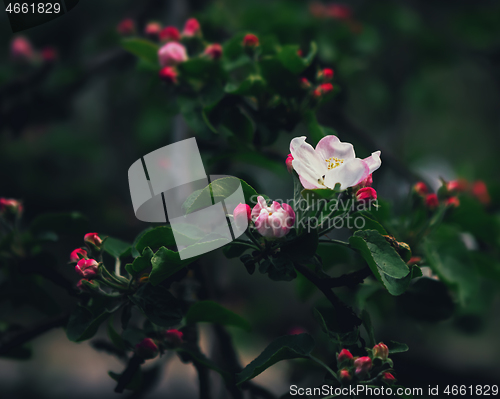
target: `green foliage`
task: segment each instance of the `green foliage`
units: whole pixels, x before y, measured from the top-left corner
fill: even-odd
[[[301,334],[297,335],[291,335],[279,337],[269,344],[263,352],[255,359],[244,368],[241,372],[237,374],[237,384],[241,384],[255,377],[279,361],[302,358],[307,358],[310,354],[314,347],[314,342],[312,338],[309,334]]]
[[[147,40],[135,38],[130,38],[128,39],[123,39],[121,44],[124,49],[135,55],[145,62],[152,65],[158,65],[159,70],[158,59],[158,49],[159,49],[157,45]]]

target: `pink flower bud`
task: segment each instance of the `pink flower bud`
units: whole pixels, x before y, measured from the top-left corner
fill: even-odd
[[[223,50],[221,45],[216,43],[208,46],[206,48],[203,53],[212,59],[217,60],[221,58],[222,56]]]
[[[419,195],[423,196],[427,194],[428,192],[428,188],[426,184],[422,182],[417,182],[413,187],[413,191]]]
[[[334,75],[334,71],[331,69],[329,67],[318,72],[318,79],[323,80],[321,81],[327,82],[332,80]]]
[[[364,203],[368,203],[377,199],[377,192],[371,187],[366,187],[359,189],[356,194],[356,197],[357,201]]]
[[[485,205],[487,205],[491,202],[491,198],[488,191],[486,184],[482,181],[477,181],[473,183],[472,190],[473,195],[482,203]]]
[[[351,381],[352,377],[348,369],[342,369],[340,372],[340,378],[342,382],[347,382]]]
[[[156,357],[158,355],[159,351],[158,347],[154,340],[150,338],[144,338],[140,343],[135,346],[135,354],[139,357],[143,359],[152,359]]]
[[[411,266],[420,263],[422,260],[422,258],[417,256],[412,256],[407,263],[408,266]]]
[[[77,262],[82,259],[87,259],[87,251],[81,248],[76,248],[78,249],[73,250],[70,255],[70,262]]]
[[[259,46],[259,40],[257,36],[253,34],[246,34],[243,39],[243,46],[246,47],[255,47]]]
[[[162,47],[161,47],[158,53],[160,65],[163,67],[167,66],[171,66],[179,64],[187,60],[188,58],[187,52],[185,47],[181,44],[177,42],[169,42]]]
[[[300,87],[305,90],[307,90],[311,88],[311,83],[307,78],[303,77],[301,77],[299,81]]]
[[[455,196],[448,198],[446,201],[446,205],[449,207],[459,207],[460,203],[459,199],[456,197]]]
[[[385,361],[388,358],[389,354],[389,350],[387,346],[381,342],[373,347],[373,356],[376,357],[377,357]]]
[[[81,259],[77,264],[75,267],[75,271],[82,277],[86,279],[90,279],[93,277],[97,275],[99,265],[97,261],[93,259]]]
[[[244,230],[248,227],[248,223],[251,219],[251,210],[250,206],[246,204],[241,203],[234,209],[233,214],[233,216],[236,226],[239,230]]]
[[[57,58],[58,57],[57,52],[53,47],[46,47],[41,50],[41,56],[42,60],[46,63],[50,63],[54,62]]]
[[[346,20],[351,18],[352,14],[351,8],[349,6],[341,4],[331,4],[326,7],[326,13],[329,17],[340,20]]]
[[[132,19],[128,18],[123,20],[119,23],[117,27],[117,31],[120,35],[125,36],[129,36],[134,34],[136,30],[135,26],[135,22]]]
[[[365,178],[367,179],[362,180],[358,185],[359,188],[367,187],[371,187],[373,183],[373,181],[372,174],[370,174]]]
[[[349,361],[353,359],[353,356],[348,349],[342,349],[338,355],[337,357],[337,361],[340,363],[344,362],[345,361]]]
[[[316,88],[313,92],[313,97],[317,99],[326,95],[333,91],[334,89],[333,85],[330,83],[324,83],[316,87]]]
[[[251,214],[258,232],[263,236],[269,238],[280,238],[289,233],[295,222],[295,213],[289,205],[285,203],[281,205],[277,202],[275,200],[271,206],[267,206],[266,200],[262,196],[258,196],[258,204],[254,206]]]
[[[166,26],[159,34],[160,41],[164,42],[171,41],[176,41],[176,42],[180,41],[180,33],[178,29],[176,27],[172,26]]]
[[[35,53],[29,40],[22,36],[18,36],[13,39],[11,43],[11,47],[10,49],[11,55],[14,60],[23,61],[33,61],[35,57]]]
[[[201,36],[201,27],[197,19],[193,18],[189,18],[186,22],[184,26],[182,34],[186,37]]]
[[[389,384],[392,384],[396,382],[396,378],[390,373],[388,372],[384,372],[382,375],[382,380]]]
[[[101,239],[98,235],[97,233],[86,233],[84,237],[84,242],[89,243],[98,247],[102,244],[102,240]]]
[[[459,180],[454,180],[447,183],[447,187],[448,191],[455,192],[461,192],[466,191],[468,187],[468,183],[467,180],[463,179],[457,179]]]
[[[286,161],[286,166],[289,173],[292,173],[293,171],[293,167],[292,163],[294,159],[292,155],[290,154],[288,154]]]
[[[372,360],[367,356],[363,356],[365,357],[361,357],[354,360],[355,371],[356,375],[360,376],[364,376],[371,369],[372,365]]]
[[[167,341],[176,346],[178,346],[182,344],[183,340],[183,333],[180,331],[176,329],[170,329],[165,332],[165,337]]]
[[[429,194],[428,193],[426,197],[425,198],[425,202],[426,206],[430,209],[434,209],[438,207],[439,205],[439,201],[437,195],[433,193]]]
[[[152,39],[156,39],[155,40],[159,39],[162,28],[161,24],[157,22],[149,22],[146,26],[144,31],[145,35]]]
[[[162,68],[159,73],[159,75],[160,79],[167,83],[173,84],[177,84],[177,79],[178,73],[174,67],[169,66]]]
[[[16,215],[20,216],[22,214],[23,210],[23,206],[21,202],[19,201],[14,199],[0,198],[0,213],[9,212]]]

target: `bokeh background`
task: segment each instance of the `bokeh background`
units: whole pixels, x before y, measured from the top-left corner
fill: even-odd
[[[353,142],[361,157],[381,148],[384,165],[377,174],[377,192],[396,205],[405,199],[417,173],[437,187],[439,177],[485,181],[493,192],[500,182],[498,162],[500,134],[500,3],[492,0],[386,1],[346,1],[352,12],[350,20],[317,14],[309,2],[266,0],[178,0],[110,1],[82,0],[75,9],[62,18],[21,33],[38,49],[53,45],[59,58],[43,79],[30,80],[26,67],[12,62],[9,51],[13,36],[5,13],[0,11],[0,196],[24,200],[26,221],[40,213],[51,211],[80,211],[88,217],[88,229],[130,241],[148,225],[135,219],[128,189],[127,168],[142,155],[193,134],[156,78],[136,68],[136,58],[120,49],[116,26],[124,17],[134,18],[140,31],[148,21],[155,20],[181,28],[187,17],[195,16],[201,23],[205,37],[212,42],[222,41],[241,31],[264,35],[273,34],[284,44],[298,43],[305,47],[313,40],[318,44],[319,65],[333,68],[342,92],[322,108],[318,117],[321,123],[336,129],[342,141]],[[378,340],[392,339],[409,344],[411,351],[394,357],[399,380],[407,387],[435,385],[499,383],[500,323],[500,302],[497,294],[491,305],[483,311],[482,318],[468,320],[465,327],[455,319],[433,323],[407,317],[404,306],[392,302],[373,315]],[[109,369],[118,372],[124,367],[109,355],[93,350],[90,343],[75,344],[67,341],[63,330],[55,330],[33,341],[33,357],[25,361],[0,360],[0,398],[114,397],[114,381],[107,376]],[[314,333],[317,329],[307,304],[296,298],[294,283],[274,283],[262,275],[248,276],[244,269],[214,253],[210,267],[217,271],[215,295],[218,301],[248,317],[254,326],[254,334],[231,331],[238,345],[243,365],[255,357],[270,339],[298,326]],[[244,179],[273,199],[292,196],[292,183],[284,165],[290,138],[308,133],[300,125],[293,133],[282,133],[276,143],[262,153],[266,160],[262,165],[231,159],[224,141],[197,138],[208,174],[230,174]],[[175,359],[169,362],[145,397],[197,398],[195,369]],[[279,364],[257,378],[258,382],[280,395],[302,372],[300,361],[296,364]],[[3,301],[0,305],[1,320],[23,324],[37,321],[43,316],[28,307],[15,308]],[[64,236],[58,248],[63,266],[69,252],[81,242],[80,231]],[[49,284],[46,289],[62,309],[69,307],[58,288]],[[203,335],[203,347],[208,353],[215,350],[208,327]]]

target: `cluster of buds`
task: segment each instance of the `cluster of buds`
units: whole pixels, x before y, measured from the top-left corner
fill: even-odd
[[[258,196],[256,204],[252,210],[249,205],[240,203],[233,211],[233,217],[236,225],[239,229],[243,229],[253,222],[253,225],[260,235],[269,239],[275,239],[283,237],[289,233],[295,223],[295,213],[291,207],[287,203],[280,204],[274,200],[271,206],[268,206],[266,201],[262,196]]]
[[[416,183],[413,187],[413,192],[424,199],[425,204],[428,209],[435,210],[442,202],[446,206],[452,208],[459,207],[460,201],[457,195],[464,194],[468,194],[473,196],[483,204],[488,205],[491,201],[487,186],[483,181],[478,181],[471,183],[464,179],[458,179],[447,182],[443,182],[443,186],[438,190],[438,194],[430,193],[426,184],[422,182]]]
[[[86,244],[86,248],[77,248],[70,253],[70,264],[75,264],[75,271],[82,279],[77,284],[77,288],[83,291],[87,289],[91,289],[97,287],[96,283],[91,280],[99,276],[100,263],[93,258],[89,257],[89,253],[94,252],[99,254],[102,249],[103,240],[99,236],[97,233],[87,233],[84,237],[84,243]]]
[[[151,338],[145,338],[139,343],[135,347],[134,352],[136,356],[141,358],[145,360],[152,359],[159,355],[165,349],[169,349],[177,347],[183,344],[183,334],[181,331],[174,329],[169,329],[155,339]]]
[[[325,68],[318,71],[316,75],[316,85],[314,85],[305,77],[299,77],[299,84],[302,89],[310,91],[313,98],[318,100],[333,92],[334,86],[330,82],[333,78],[334,74],[333,70],[329,68]]]
[[[41,61],[42,63],[49,64],[53,63],[57,58],[57,51],[52,47],[44,47],[39,51],[35,50],[30,41],[25,37],[21,36],[17,36],[12,40],[10,50],[11,58],[15,61],[23,63],[38,63]]]
[[[0,215],[8,214],[13,215],[17,217],[21,216],[23,212],[23,206],[21,202],[19,200],[3,198],[0,198]]]
[[[370,373],[377,372],[377,377],[384,382],[391,384],[395,382],[394,376],[385,368],[379,370],[375,370],[380,366],[383,366],[387,364],[392,367],[392,362],[389,358],[389,351],[387,346],[381,342],[373,347],[372,349],[368,349],[368,356],[354,357],[349,350],[343,348],[337,356],[338,377],[342,383],[350,383],[354,378],[358,381],[362,381],[370,378]]]

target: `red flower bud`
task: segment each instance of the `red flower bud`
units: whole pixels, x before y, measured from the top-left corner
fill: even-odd
[[[97,282],[92,280],[82,279],[81,280],[80,279],[76,285],[76,286],[80,291],[85,292],[91,292],[99,289],[99,286]]]
[[[257,36],[253,34],[246,34],[243,39],[243,46],[246,47],[255,47],[259,46],[259,40]]]
[[[447,183],[447,187],[448,191],[455,192],[461,192],[466,191],[468,187],[468,183],[467,180],[463,179],[457,179],[459,180],[454,180]]]
[[[186,37],[201,36],[201,27],[197,19],[193,18],[189,18],[186,22],[184,26],[182,34]]]
[[[417,182],[413,187],[414,192],[422,196],[426,195],[428,192],[428,188],[425,183],[421,182]]]
[[[293,169],[292,161],[294,160],[293,156],[290,154],[288,154],[286,161],[286,163],[287,169],[289,173],[292,173]]]
[[[156,40],[159,39],[162,28],[161,24],[157,22],[149,22],[146,26],[144,31],[145,35],[152,39]]]
[[[220,59],[222,56],[223,50],[221,45],[216,43],[210,45],[205,48],[204,54],[215,60]]]
[[[165,337],[168,341],[176,346],[181,345],[183,341],[183,334],[181,331],[174,329],[170,329],[165,332]]]
[[[345,361],[349,361],[353,359],[353,356],[348,349],[342,349],[340,353],[338,354],[337,359],[338,362],[341,363]]]
[[[54,62],[57,58],[57,51],[52,47],[46,47],[41,50],[41,56],[42,60],[46,63],[50,63]]]
[[[420,263],[422,260],[422,258],[417,256],[412,256],[407,263],[408,266],[411,266]]]
[[[82,259],[87,259],[87,251],[81,248],[76,248],[78,249],[73,250],[70,255],[70,261],[73,262],[77,262]]]
[[[319,98],[332,92],[334,88],[332,84],[330,83],[324,83],[316,87],[316,88],[313,92],[313,97],[318,99]]]
[[[13,199],[0,198],[0,214],[5,212],[9,212],[16,215],[20,216],[22,214],[23,210],[23,206],[21,202],[17,200]]]
[[[377,357],[383,360],[387,360],[387,359],[389,355],[389,350],[387,346],[381,342],[373,347],[373,356],[376,357]]]
[[[132,19],[128,18],[123,20],[119,23],[117,27],[117,31],[120,35],[125,36],[129,36],[135,33],[136,30],[134,21]]]
[[[446,205],[450,207],[459,207],[460,203],[459,199],[456,197],[455,196],[448,198],[446,201]]]
[[[352,377],[348,369],[342,369],[340,372],[340,378],[342,382],[347,382],[351,381]]]
[[[331,4],[326,7],[326,14],[330,17],[335,19],[344,20],[350,19],[352,15],[352,12],[349,6],[341,4]]]
[[[307,78],[303,77],[302,76],[299,80],[300,87],[305,90],[307,90],[311,88],[311,83]]]
[[[335,72],[331,69],[327,68],[318,72],[318,79],[323,80],[321,81],[327,82],[333,79],[334,73]]]
[[[427,196],[425,198],[425,202],[426,206],[430,209],[434,209],[438,207],[439,206],[439,202],[438,198],[436,194],[432,193],[433,194],[427,194]]]
[[[360,189],[359,189],[356,194],[356,198],[358,202],[368,203],[377,199],[377,191],[370,187],[365,187]]]
[[[140,343],[135,346],[135,354],[139,357],[143,359],[152,359],[156,357],[158,355],[159,351],[158,347],[154,340],[150,338],[144,338]]]
[[[305,333],[307,333],[307,330],[304,328],[300,326],[295,326],[289,329],[287,334],[290,335],[299,335]]]
[[[170,66],[169,66],[162,68],[159,73],[159,78],[165,82],[172,84],[177,84],[177,78],[178,74],[175,68]]]
[[[180,33],[178,29],[176,27],[172,26],[168,26],[161,30],[159,34],[160,41],[164,42],[169,41],[180,41]]]
[[[361,357],[354,360],[355,371],[356,375],[361,376],[365,375],[371,368],[372,366],[372,360],[367,356],[363,357]]]
[[[245,230],[248,226],[248,224],[251,219],[251,209],[249,205],[240,203],[234,210],[233,213],[233,217],[236,225],[239,230]]]
[[[300,57],[303,57],[303,53],[302,49],[298,49],[297,51],[297,55]]]
[[[18,36],[12,40],[10,50],[11,56],[14,60],[23,61],[33,61],[35,57],[35,53],[29,40],[22,36]]]
[[[392,384],[396,382],[396,378],[390,373],[388,372],[384,372],[382,375],[382,380],[389,384]]]
[[[84,237],[84,242],[89,243],[98,247],[102,244],[102,240],[101,239],[98,235],[97,233],[86,233]]]
[[[81,259],[77,264],[75,267],[75,271],[82,277],[86,279],[90,279],[95,276],[97,275],[99,265],[97,261],[93,259]]]
[[[473,195],[482,203],[485,205],[487,205],[491,202],[491,198],[488,191],[486,184],[482,181],[477,181],[473,183],[472,190]]]

